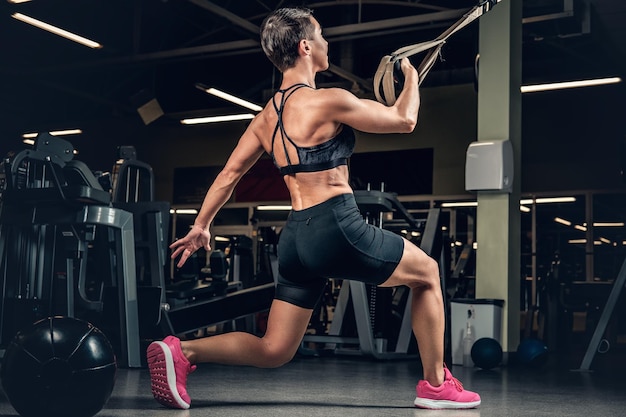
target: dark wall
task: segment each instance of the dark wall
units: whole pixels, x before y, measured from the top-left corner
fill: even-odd
[[[614,189],[623,187],[621,175],[620,150],[626,138],[625,87],[621,85],[523,95],[522,192],[529,192],[592,189]],[[224,163],[246,126],[246,121],[199,126],[181,126],[177,120],[164,117],[146,127],[138,116],[132,118],[85,122],[80,125],[84,134],[68,138],[80,152],[77,158],[85,162],[93,170],[110,170],[116,158],[116,147],[120,145],[134,145],[137,149],[138,158],[153,166],[157,183],[157,198],[172,201],[174,170],[180,167],[220,166]],[[471,84],[423,90],[419,124],[412,135],[358,135],[356,152],[396,151],[410,149],[432,149],[432,195],[452,195],[465,194],[464,185],[465,152],[470,142],[476,140],[476,94]],[[5,131],[0,125],[0,152],[4,155],[10,150],[22,150],[20,132]],[[399,163],[409,166],[420,164],[419,160],[404,158]]]
[[[622,188],[624,184],[621,177],[620,149],[626,138],[626,121],[625,86],[607,86],[528,94],[523,96],[523,120],[522,189],[527,192],[542,191]]]

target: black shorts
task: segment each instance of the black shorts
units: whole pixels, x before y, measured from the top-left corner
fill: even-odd
[[[401,236],[366,223],[359,211],[354,196],[350,194],[344,194],[332,198],[320,204],[303,210],[291,212],[285,226],[281,232],[278,247],[279,272],[275,298],[305,308],[313,309],[320,298],[328,278],[355,280],[376,285],[382,284],[390,277],[400,261],[404,247],[404,240]]]

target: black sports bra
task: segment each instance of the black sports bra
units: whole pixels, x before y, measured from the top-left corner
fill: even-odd
[[[303,87],[313,88],[305,84],[300,83],[278,91],[282,95],[280,105],[277,105],[275,96],[272,101],[278,116],[278,120],[272,138],[272,146],[271,157],[282,175],[292,175],[299,172],[317,172],[333,168],[342,165],[346,165],[348,158],[352,155],[355,144],[355,138],[354,131],[349,127],[344,125],[342,129],[336,136],[321,144],[309,147],[300,147],[295,144],[285,131],[282,118],[283,111],[286,100],[297,90]],[[274,154],[274,145],[277,134],[279,131],[288,165],[283,167],[278,166]],[[292,164],[290,160],[285,139],[291,143],[296,149],[299,160],[297,164]]]

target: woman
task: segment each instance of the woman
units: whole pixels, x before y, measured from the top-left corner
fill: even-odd
[[[281,88],[250,124],[207,193],[193,226],[185,237],[172,243],[172,259],[179,257],[178,268],[200,247],[210,250],[209,226],[219,210],[229,199],[237,183],[265,152],[271,155],[289,190],[293,209],[282,231],[278,247],[279,274],[275,298],[271,306],[266,333],[260,338],[242,331],[186,341],[170,336],[149,346],[147,353],[154,398],[164,405],[175,408],[188,408],[191,401],[186,390],[187,375],[195,369],[195,364],[205,362],[262,367],[278,367],[290,361],[297,351],[328,277],[360,280],[385,287],[405,285],[412,289],[412,327],[417,340],[424,376],[417,386],[416,406],[427,408],[471,408],[480,405],[480,396],[465,390],[444,365],[444,310],[437,263],[416,246],[398,235],[367,224],[359,213],[350,186],[346,162],[354,147],[354,129],[372,133],[411,133],[416,125],[419,106],[418,73],[407,59],[402,60],[401,69],[405,77],[404,87],[393,107],[387,107],[377,102],[358,98],[348,91],[336,88],[315,89],[315,75],[328,68],[328,44],[311,10],[287,8],[278,10],[267,17],[261,27],[261,41],[264,52],[283,75]]]

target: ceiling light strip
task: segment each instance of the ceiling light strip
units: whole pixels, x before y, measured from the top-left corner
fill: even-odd
[[[50,131],[49,134],[53,136],[62,136],[79,134],[83,133],[81,129],[66,129],[64,130]],[[26,133],[22,134],[22,137],[26,139],[33,138],[35,138],[40,134],[36,132],[32,132],[30,133]]]
[[[571,226],[572,224],[572,222],[561,218],[559,217],[555,217],[554,220],[556,222],[567,226]]]
[[[554,203],[558,203],[575,202],[577,198],[573,197],[548,197],[544,198],[538,198],[534,199],[535,204]],[[524,204],[528,205],[533,203],[533,199],[522,199],[521,201],[520,199],[520,204]]]
[[[59,28],[39,20],[33,18],[28,16],[21,13],[15,13],[10,16],[16,19],[41,29],[65,38],[94,49],[102,48],[102,45],[96,42],[78,35]]]
[[[198,214],[198,210],[196,209],[170,209],[170,214],[185,214],[194,215]]]
[[[263,108],[256,104],[232,95],[228,93],[222,91],[215,88],[207,88],[198,84],[198,87],[207,93],[231,102],[238,105],[249,109],[255,111],[260,112]]]
[[[460,207],[474,207],[478,206],[478,202],[474,201],[467,201],[465,202],[446,202],[441,204],[442,209],[443,208]]]
[[[292,206],[290,205],[267,205],[263,206],[258,206],[255,208],[259,211],[287,211],[292,210]]]
[[[180,124],[188,125],[203,124],[220,122],[233,121],[245,120],[252,119],[255,117],[253,114],[248,113],[246,114],[239,114],[220,116],[203,117],[195,118],[182,119]]]
[[[623,80],[619,77],[610,77],[606,78],[574,81],[540,84],[521,86],[521,93],[529,93],[534,92],[555,90],[594,86],[618,83]]]
[[[535,204],[557,203],[576,202],[576,197],[545,197],[547,198],[525,199],[520,200],[521,206],[533,204],[533,200]],[[445,202],[441,204],[441,208],[462,207],[474,207],[478,206],[478,201],[465,201],[463,202]],[[527,211],[524,207],[524,209],[520,208],[523,211]]]
[[[626,223],[622,222],[594,222],[593,225],[595,227],[624,227]]]
[[[586,239],[572,239],[568,240],[569,245],[570,244],[586,244]]]

